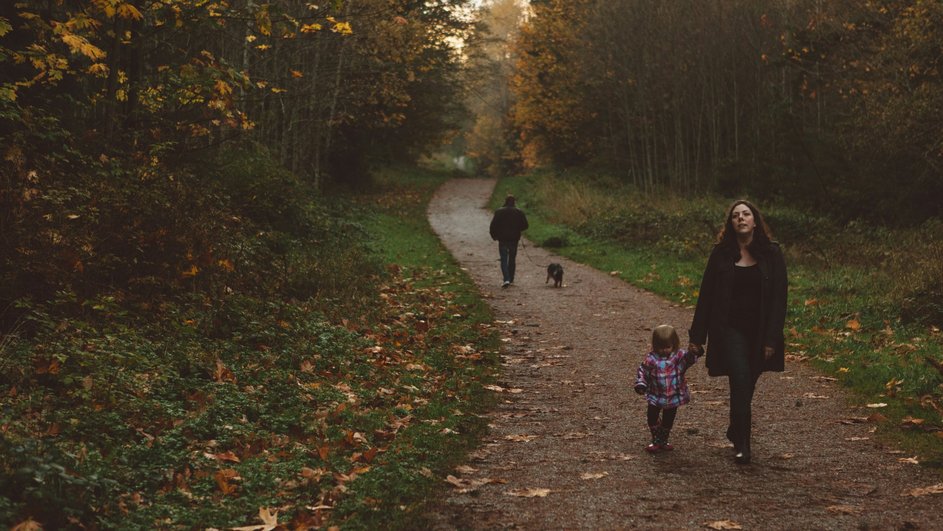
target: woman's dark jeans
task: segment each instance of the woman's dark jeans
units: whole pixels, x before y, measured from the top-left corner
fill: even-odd
[[[759,372],[754,373],[751,369],[749,361],[750,349],[750,342],[747,336],[738,330],[731,328],[728,332],[725,343],[725,362],[729,377],[730,397],[730,426],[728,432],[728,436],[738,450],[750,452],[750,445],[752,417],[751,404]]]

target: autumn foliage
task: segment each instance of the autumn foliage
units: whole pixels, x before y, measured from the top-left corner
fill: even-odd
[[[411,159],[439,144],[453,127],[456,56],[449,40],[464,29],[451,1],[266,2],[174,0],[25,1],[0,3],[0,427],[0,522],[58,528],[232,527],[263,520],[312,527],[356,517],[367,496],[346,494],[359,477],[378,488],[429,483],[411,457],[413,438],[435,440],[450,424],[424,406],[453,411],[472,389],[431,370],[478,365],[481,361],[426,347],[426,332],[471,345],[481,337],[468,323],[453,329],[443,315],[455,314],[447,295],[412,287],[377,256],[361,223],[372,211],[327,192],[368,181],[370,165],[380,160]],[[391,455],[395,471],[366,476]],[[444,423],[428,434],[419,419]],[[410,311],[425,318],[412,321],[399,315]]]
[[[608,2],[548,0],[533,3],[515,46],[513,125],[519,137],[519,160],[529,166],[549,164],[564,167],[591,164],[647,191],[663,187],[689,192],[716,190],[729,195],[749,193],[833,211],[840,219],[869,218],[894,223],[918,221],[941,214],[938,198],[943,192],[943,138],[937,125],[943,97],[939,58],[943,11],[939,2],[892,0],[872,2],[828,2],[808,1]]]

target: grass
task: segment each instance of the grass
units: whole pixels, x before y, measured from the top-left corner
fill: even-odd
[[[337,237],[309,240],[274,231],[259,235],[278,243],[274,260],[234,260],[235,271],[270,282],[265,289],[243,290],[234,283],[210,293],[202,290],[145,304],[106,294],[88,300],[63,291],[56,300],[30,303],[28,334],[4,336],[0,352],[0,524],[10,527],[32,520],[49,529],[87,527],[104,529],[225,528],[263,523],[259,512],[278,511],[278,522],[289,527],[421,528],[424,508],[445,474],[476,441],[484,425],[478,414],[491,402],[483,388],[497,368],[498,341],[489,324],[492,317],[473,286],[432,234],[425,219],[425,204],[445,174],[401,169],[381,179],[377,194],[331,198],[345,218],[324,233]],[[311,275],[326,268],[327,283]]]
[[[881,436],[917,455],[924,467],[943,468],[943,316],[937,310],[943,288],[943,232],[941,223],[933,219],[915,230],[894,230],[857,224],[838,226],[825,216],[812,214],[774,203],[763,209],[769,224],[785,248],[790,278],[788,318],[786,328],[787,354],[808,361],[852,391],[855,404],[886,403],[879,416]],[[706,258],[727,207],[734,198],[712,197],[688,199],[669,193],[649,198],[603,175],[563,175],[541,172],[502,180],[496,189],[493,207],[508,193],[513,193],[530,220],[529,239],[572,259],[615,274],[626,281],[688,307],[694,306]]]

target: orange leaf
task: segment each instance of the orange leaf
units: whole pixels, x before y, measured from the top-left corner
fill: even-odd
[[[365,452],[363,455],[364,459],[367,463],[372,463],[373,459],[374,459],[378,452],[378,448],[377,447],[373,447]]]
[[[34,520],[30,518],[12,527],[10,531],[42,531],[42,525]]]
[[[851,319],[846,323],[846,327],[852,330],[853,331],[859,331],[861,327],[861,326],[860,322],[856,319]]]
[[[225,366],[221,360],[217,358],[216,363],[216,368],[214,372],[214,377],[215,381],[219,382],[226,381],[235,381],[235,378],[233,372]]]
[[[239,463],[240,461],[239,457],[235,455],[231,450],[226,452],[216,454],[206,453],[204,455],[209,458],[218,460],[223,461],[228,461],[232,462]]]
[[[191,265],[189,269],[181,272],[181,276],[185,278],[191,278],[196,276],[199,272],[199,268],[195,265]]]
[[[223,469],[216,472],[214,476],[214,479],[219,489],[225,496],[233,493],[237,490],[237,486],[233,482],[241,479],[238,473],[235,469]]]
[[[330,448],[326,445],[325,445],[318,448],[318,453],[321,459],[325,461],[329,458]]]

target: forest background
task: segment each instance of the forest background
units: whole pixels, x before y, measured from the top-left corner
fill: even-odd
[[[900,403],[894,419],[930,438],[940,433],[940,325],[943,320],[943,152],[942,5],[933,1],[621,1],[499,0],[480,6],[464,0],[335,0],[328,2],[232,0],[26,0],[0,4],[0,405],[0,522],[10,524],[87,527],[231,526],[280,518],[298,527],[338,524],[369,527],[380,518],[413,522],[436,478],[474,442],[498,351],[487,313],[468,282],[427,232],[422,205],[446,173],[414,169],[417,161],[456,164],[468,172],[501,177],[530,171],[529,180],[507,182],[547,225],[547,244],[565,247],[583,237],[651,251],[679,263],[699,261],[727,199],[745,194],[770,207],[771,220],[794,262],[832,274],[799,301],[807,316],[793,339],[799,346],[808,328],[824,352],[852,335],[873,351],[888,350],[894,370],[858,377]],[[676,274],[660,291],[685,302],[697,295]],[[889,273],[870,285],[851,281],[870,269]]]

